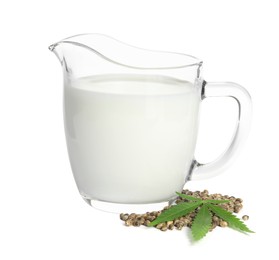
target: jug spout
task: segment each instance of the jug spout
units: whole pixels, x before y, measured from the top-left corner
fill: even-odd
[[[49,50],[55,54],[59,60],[63,68],[65,75],[75,77],[84,77],[103,73],[111,70],[111,67],[118,65],[116,71],[121,67],[119,63],[114,59],[113,55],[115,53],[115,49],[113,43],[117,41],[107,36],[99,34],[81,34],[64,39],[49,46]]]
[[[53,51],[55,48],[55,44],[53,44],[48,47],[50,51]]]
[[[52,44],[47,48],[51,51],[56,55],[60,62],[63,67],[63,52],[62,48],[63,48],[61,45],[61,43],[55,43],[53,44]]]
[[[58,58],[63,68],[64,74],[72,78],[86,77],[95,75],[114,74],[125,74],[129,73],[138,74],[154,74],[159,75],[168,73],[173,77],[185,79],[186,74],[190,74],[192,82],[192,76],[196,76],[197,73],[199,78],[199,73],[202,62],[193,56],[177,53],[158,51],[153,51],[139,48],[126,44],[111,37],[101,34],[80,34],[62,40],[49,46],[49,50],[53,52]]]
[[[86,76],[90,75],[94,75],[94,70],[96,63],[96,55],[91,55],[95,52],[93,50],[91,51],[90,47],[84,43],[81,42],[78,36],[74,36],[52,44],[47,48],[54,53],[58,59],[62,67],[64,74],[65,78],[70,78],[68,77],[74,78]]]

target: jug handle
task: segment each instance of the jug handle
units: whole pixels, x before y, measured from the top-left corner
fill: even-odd
[[[238,119],[236,128],[231,142],[227,149],[214,161],[210,162],[211,163],[202,164],[194,160],[192,166],[192,170],[189,177],[189,180],[200,180],[212,177],[218,175],[226,169],[234,160],[238,152],[242,147],[244,142],[247,138],[250,129],[252,113],[252,105],[251,98],[249,94],[246,89],[238,84],[231,82],[213,82],[209,83],[204,80],[202,90],[202,100],[209,97],[229,97],[233,98],[237,101],[238,107]]]

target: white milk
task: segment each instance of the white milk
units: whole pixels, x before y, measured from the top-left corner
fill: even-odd
[[[107,75],[103,76],[82,78],[65,85],[64,102],[65,129],[70,160],[75,179],[81,194],[84,198],[121,203],[147,203],[165,201],[174,196],[175,191],[180,191],[185,183],[185,179],[191,166],[196,142],[198,114],[200,99],[197,87],[188,82],[179,81],[172,78],[158,76]]]

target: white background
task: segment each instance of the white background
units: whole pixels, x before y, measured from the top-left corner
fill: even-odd
[[[0,112],[0,259],[110,259],[159,259],[163,257],[201,259],[249,259],[258,256],[276,260],[276,236],[272,236],[278,229],[277,183],[278,167],[278,135],[279,131],[278,114],[278,67],[279,51],[278,28],[279,21],[277,1],[236,1],[213,0],[209,1],[118,0],[86,1],[55,0],[41,1],[30,0],[20,1],[1,1],[0,8],[0,73],[1,77]],[[197,56],[204,61],[204,78],[208,81],[235,81],[245,86],[252,96],[254,108],[252,128],[248,139],[235,164],[221,176],[204,181],[186,183],[186,187],[195,190],[207,189],[211,192],[220,192],[244,198],[244,208],[240,217],[245,213],[251,217],[246,224],[257,233],[248,236],[229,229],[218,228],[199,243],[191,244],[189,237],[189,230],[161,232],[155,229],[133,228],[123,226],[117,215],[94,210],[83,202],[76,188],[68,160],[64,135],[62,115],[62,75],[59,60],[47,49],[49,45],[66,37],[86,32],[97,32],[107,34],[134,45],[147,48],[183,52]],[[201,116],[200,135],[197,150],[197,158],[202,161],[209,161],[215,158],[229,142],[236,116],[236,107],[233,101],[212,99],[204,102]]]

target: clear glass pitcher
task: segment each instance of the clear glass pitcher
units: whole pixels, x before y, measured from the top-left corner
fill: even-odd
[[[202,179],[217,175],[231,163],[248,134],[251,116],[251,101],[248,92],[238,84],[229,82],[217,83],[208,83],[201,76],[202,61],[192,56],[179,53],[145,50],[128,45],[107,36],[99,34],[84,34],[67,38],[50,46],[49,49],[55,53],[62,65],[64,78],[64,119],[67,144],[72,171],[79,191],[83,199],[92,206],[111,211],[120,211],[142,205],[146,208],[147,204],[153,207],[171,203],[175,196],[175,191],[181,191],[186,181]],[[197,139],[200,103],[206,97],[232,97],[237,101],[239,112],[238,122],[232,142],[222,155],[211,163],[203,164],[196,161],[194,153]]]

